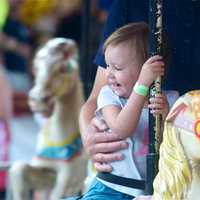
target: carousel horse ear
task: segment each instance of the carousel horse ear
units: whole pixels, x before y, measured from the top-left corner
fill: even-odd
[[[76,52],[76,45],[67,45],[67,47],[63,48],[63,53],[64,59],[67,59]]]
[[[184,110],[187,106],[185,103],[182,103],[180,104],[171,111],[168,115],[166,119],[167,122],[173,122],[174,120],[180,112]]]

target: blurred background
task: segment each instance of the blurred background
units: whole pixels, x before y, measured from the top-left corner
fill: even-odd
[[[27,99],[28,93],[33,83],[32,60],[35,53],[39,46],[54,37],[62,37],[74,39],[77,43],[80,51],[80,74],[84,89],[85,94],[85,98],[87,98],[92,87],[97,67],[92,63],[97,50],[101,35],[103,25],[107,17],[110,7],[114,0],[0,0],[0,199],[5,199],[6,185],[6,171],[7,165],[17,160],[30,160],[35,151],[35,144],[39,128],[39,124],[31,112],[28,105]]]

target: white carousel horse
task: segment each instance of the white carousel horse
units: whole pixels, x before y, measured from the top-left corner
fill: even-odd
[[[84,181],[86,174],[86,158],[82,150],[81,139],[79,134],[78,121],[78,117],[81,106],[83,102],[83,96],[81,82],[79,78],[78,59],[78,52],[75,42],[69,39],[59,38],[55,38],[46,43],[42,48],[37,51],[34,60],[35,84],[29,94],[30,100],[30,106],[33,111],[41,113],[45,115],[47,119],[42,126],[39,135],[37,143],[37,154],[30,163],[17,162],[10,168],[10,181],[13,197],[14,200],[29,200],[29,191],[36,190],[42,191],[49,190],[49,195],[48,199],[53,200],[57,200],[63,197],[75,195],[80,192],[83,187]],[[48,200],[46,196],[44,200]]]
[[[165,123],[164,133],[163,137],[163,141],[160,148],[159,171],[155,179],[153,184],[154,192],[152,197],[139,197],[135,199],[140,200],[145,200],[149,199],[154,200],[200,200],[200,90],[196,90],[187,93],[178,99],[169,113]]]

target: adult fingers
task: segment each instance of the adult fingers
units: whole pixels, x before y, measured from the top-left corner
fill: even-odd
[[[128,147],[128,143],[125,141],[113,141],[115,142],[111,142],[107,143],[108,142],[102,143],[96,143],[95,145],[91,145],[88,149],[90,155],[93,155],[97,153],[108,153],[117,151],[122,149],[126,149]]]
[[[115,161],[119,161],[123,159],[124,157],[122,153],[116,152],[114,153],[107,153],[109,154],[101,153],[95,154],[92,158],[93,162],[108,163]]]
[[[108,127],[103,119],[100,119],[96,117],[94,117],[91,121],[91,125],[95,127],[96,129],[100,131],[104,131],[108,129]]]
[[[114,133],[102,132],[96,132],[91,138],[95,144],[98,143],[102,143],[106,142],[104,143],[108,142],[121,141],[121,139],[118,135]]]
[[[104,163],[95,162],[94,165],[95,169],[99,172],[111,172],[112,170],[112,166],[110,164]]]

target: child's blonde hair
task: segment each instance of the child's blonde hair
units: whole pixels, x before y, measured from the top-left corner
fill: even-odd
[[[138,59],[139,59],[141,66],[145,62],[148,57],[148,35],[149,29],[147,24],[143,22],[139,22],[137,23],[130,23],[118,29],[109,36],[105,42],[103,48],[104,54],[105,52],[105,51],[109,45],[113,45],[115,46],[122,43],[126,43],[131,45],[131,47],[135,48],[136,54]]]

